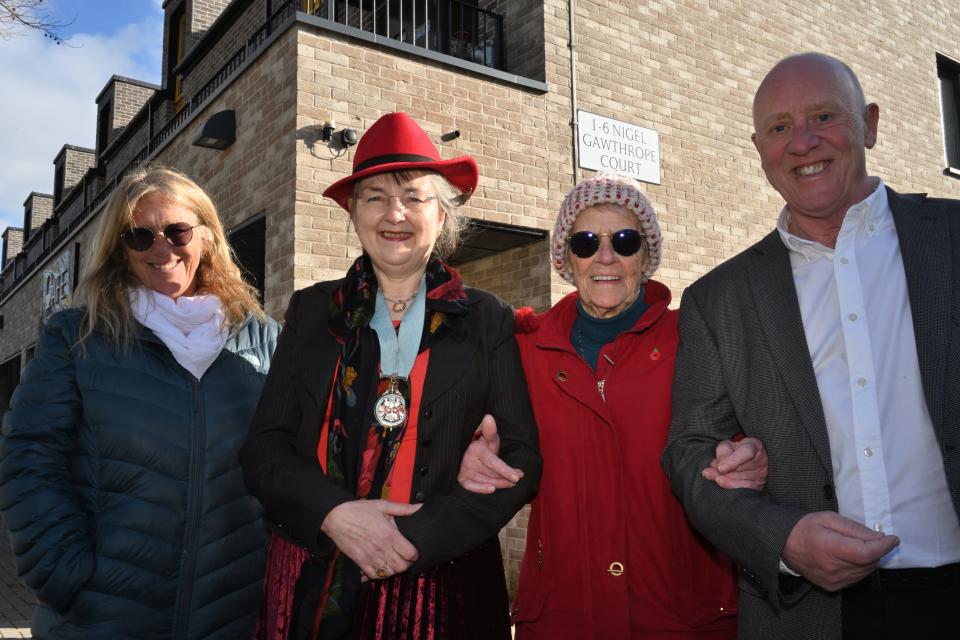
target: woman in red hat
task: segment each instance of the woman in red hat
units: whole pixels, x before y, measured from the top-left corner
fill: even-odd
[[[324,192],[347,210],[364,250],[343,279],[318,284],[293,294],[285,318],[285,327],[241,458],[246,481],[275,526],[259,633],[260,638],[509,638],[508,603],[497,532],[535,494],[541,469],[536,430],[521,367],[511,310],[494,296],[463,286],[459,274],[440,259],[454,248],[458,233],[457,208],[477,187],[477,164],[468,156],[443,161],[423,130],[404,113],[391,113],[380,118],[359,141],[352,173]],[[466,492],[455,481],[461,458],[479,424],[495,425],[501,437],[500,456],[517,471],[511,489],[489,495]]]

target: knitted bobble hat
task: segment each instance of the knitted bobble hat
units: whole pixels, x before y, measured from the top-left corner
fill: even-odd
[[[651,278],[658,267],[661,259],[662,237],[654,209],[636,181],[622,176],[601,173],[585,179],[578,183],[567,195],[561,205],[555,225],[551,245],[551,258],[554,268],[563,279],[572,283],[572,275],[567,263],[567,245],[571,230],[579,214],[585,209],[596,205],[609,204],[620,206],[626,211],[636,216],[640,222],[640,230],[644,237],[647,247],[648,262],[642,274],[641,284]]]

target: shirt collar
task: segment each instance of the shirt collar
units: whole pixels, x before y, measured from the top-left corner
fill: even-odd
[[[869,238],[887,224],[892,224],[892,215],[890,211],[885,185],[882,179],[877,178],[877,185],[868,197],[849,208],[842,223],[840,233],[863,233]],[[786,204],[780,212],[777,222],[777,229],[784,244],[790,252],[795,253],[808,260],[824,257],[832,258],[834,250],[816,241],[804,239],[789,232],[790,212]]]

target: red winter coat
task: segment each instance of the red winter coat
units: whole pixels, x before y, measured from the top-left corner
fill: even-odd
[[[666,286],[651,280],[644,287],[648,308],[636,325],[602,349],[595,373],[574,349],[569,341],[576,313],[577,292],[568,295],[544,315],[518,319],[518,340],[539,431],[544,467],[539,493],[532,503],[526,547],[513,611],[519,640],[550,639],[725,639],[735,637],[736,588],[735,569],[729,559],[704,544],[691,529],[659,465],[671,418],[671,390],[677,341],[677,312],[667,309],[671,296]]]

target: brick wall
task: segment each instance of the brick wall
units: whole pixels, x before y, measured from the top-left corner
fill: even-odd
[[[267,17],[266,12],[266,0],[253,0],[240,16],[219,39],[216,47],[206,53],[201,61],[183,78],[183,92],[185,97],[190,98],[208,82],[237,51],[246,44],[250,36],[265,23]],[[212,2],[206,0],[201,4],[228,4],[225,2]],[[198,3],[194,2],[194,12],[198,9]]]
[[[203,37],[208,29],[216,20],[232,0],[191,0],[188,11],[189,37],[187,51],[197,44]]]
[[[31,193],[24,204],[25,217],[24,220],[23,238],[29,238],[48,219],[53,215],[53,197],[48,195],[35,193]]]
[[[106,181],[113,180],[122,170],[126,168],[130,161],[146,147],[149,141],[149,128],[148,121],[145,117],[137,126],[133,132],[128,132],[129,136],[120,148],[111,151],[109,158],[102,159],[104,174]]]
[[[2,240],[3,244],[2,251],[2,256],[0,256],[0,271],[4,270],[9,262],[21,251],[23,242],[23,230],[18,228],[11,227],[7,227],[2,234]]]
[[[64,200],[71,189],[77,185],[89,169],[95,166],[96,160],[95,151],[66,147],[65,150],[64,167],[65,167],[63,188]]]
[[[155,92],[154,88],[126,82],[118,79],[114,83],[113,110],[113,119],[112,126],[116,132],[126,127],[129,123],[146,104],[149,99]]]
[[[4,327],[0,335],[0,362],[4,362],[36,342],[41,323],[43,267],[34,273],[3,305]],[[80,243],[81,266],[89,261],[89,253],[92,248],[92,235],[96,225],[89,225],[61,250],[51,255],[49,264],[53,264],[64,251],[73,249],[75,241]]]
[[[293,188],[295,171],[296,67],[289,62],[297,56],[296,29],[291,29],[279,38],[244,74],[198,114],[195,118],[159,155],[158,160],[185,171],[207,190],[216,205],[225,228],[229,228],[262,211],[266,213],[266,261],[265,308],[274,316],[281,317],[293,288],[294,232],[295,217]],[[222,151],[192,146],[192,141],[209,115],[224,109],[235,109],[237,116],[237,140],[229,149]]]
[[[505,16],[503,22],[505,48],[506,70],[521,76],[542,81],[545,76],[544,17],[544,2],[536,0],[514,0],[509,2],[502,2],[496,10]]]

